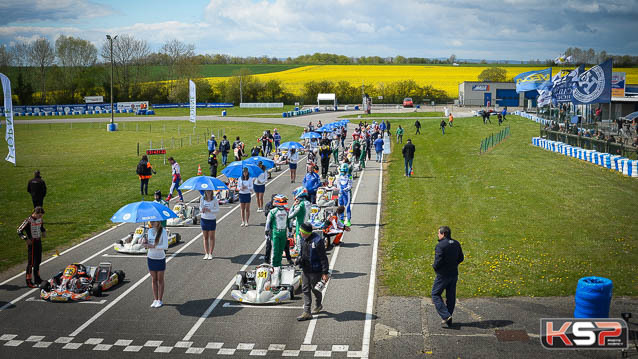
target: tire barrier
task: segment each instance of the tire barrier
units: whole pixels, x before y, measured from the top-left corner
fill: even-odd
[[[613,282],[609,279],[601,277],[590,276],[581,278],[578,282],[575,295],[575,301],[574,318],[608,318],[612,296]]]
[[[500,143],[509,137],[510,133],[510,127],[508,126],[500,131],[496,134],[492,134],[481,141],[480,149],[479,154],[486,153],[492,148]]]
[[[312,109],[306,109],[291,111],[283,112],[282,114],[282,118],[288,118],[293,117],[306,115],[310,114],[314,112],[319,112],[319,107]]]
[[[532,137],[532,144],[549,151],[555,152],[587,162],[598,165],[605,168],[619,172],[626,176],[631,177],[638,178],[638,161],[629,159],[621,156],[598,152],[594,150],[588,150],[566,144],[561,142],[548,140],[540,137]]]

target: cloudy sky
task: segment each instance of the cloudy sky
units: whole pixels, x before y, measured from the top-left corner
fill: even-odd
[[[313,52],[326,52],[354,56],[384,56],[446,57],[455,53],[459,58],[524,60],[554,58],[570,46],[605,50],[609,53],[638,55],[638,0],[602,0],[598,1],[562,0],[395,0],[260,0],[108,0],[1,0],[0,5],[0,43],[9,44],[19,41],[30,41],[43,36],[53,40],[61,34],[85,38],[100,46],[106,34],[129,34],[148,41],[153,50],[158,50],[163,42],[175,38],[195,45],[196,53],[222,53],[237,56],[257,56],[292,57]]]

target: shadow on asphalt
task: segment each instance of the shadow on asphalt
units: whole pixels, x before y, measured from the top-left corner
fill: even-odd
[[[335,320],[338,322],[363,321],[366,319],[366,313],[355,311],[346,311],[339,313],[331,313],[326,311],[321,313],[317,316],[317,319],[325,319],[330,318]],[[371,317],[374,320],[378,319],[376,315],[372,314]]]
[[[376,225],[376,223],[362,224],[360,224],[356,223],[358,224],[353,224],[353,226],[364,228],[371,227],[375,227]],[[380,223],[379,226],[380,227],[384,227],[385,225],[384,223]]]
[[[230,263],[241,264],[245,264],[252,255],[253,254],[242,254],[244,255],[240,255],[233,257],[214,257],[214,261],[216,259],[224,259],[229,260],[232,262]]]
[[[2,285],[4,286],[0,286],[0,290],[12,291],[16,291],[21,289],[26,288],[26,286],[10,285]]]
[[[346,272],[341,272],[337,270],[334,270],[331,276],[334,279],[349,279],[356,278],[361,276],[365,276],[368,274],[366,273]]]
[[[4,307],[5,305],[9,303],[10,302],[0,301],[0,307]],[[14,304],[12,304],[10,305],[5,309],[12,309],[16,307]]]
[[[359,243],[347,242],[344,241],[338,246],[343,247],[350,248],[354,248],[362,246],[370,246],[370,244],[363,244]]]
[[[459,330],[464,327],[468,327],[484,329],[492,329],[499,328],[507,326],[514,324],[514,322],[510,320],[484,320],[486,321],[470,322],[466,323],[460,322],[453,322],[450,327],[443,329],[448,329]]]

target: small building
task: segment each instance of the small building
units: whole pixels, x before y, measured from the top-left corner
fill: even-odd
[[[487,106],[494,107],[497,105],[501,107],[517,107],[524,106],[525,92],[517,93],[515,82],[489,82],[467,81],[459,84],[459,104],[465,106]]]

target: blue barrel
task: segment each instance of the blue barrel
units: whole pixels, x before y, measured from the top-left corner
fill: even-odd
[[[223,110],[221,114],[223,116],[221,117],[225,117],[227,113],[226,110]]]
[[[609,314],[613,285],[612,280],[601,277],[590,276],[581,278],[578,282],[575,297],[575,303],[574,318],[608,318]]]

